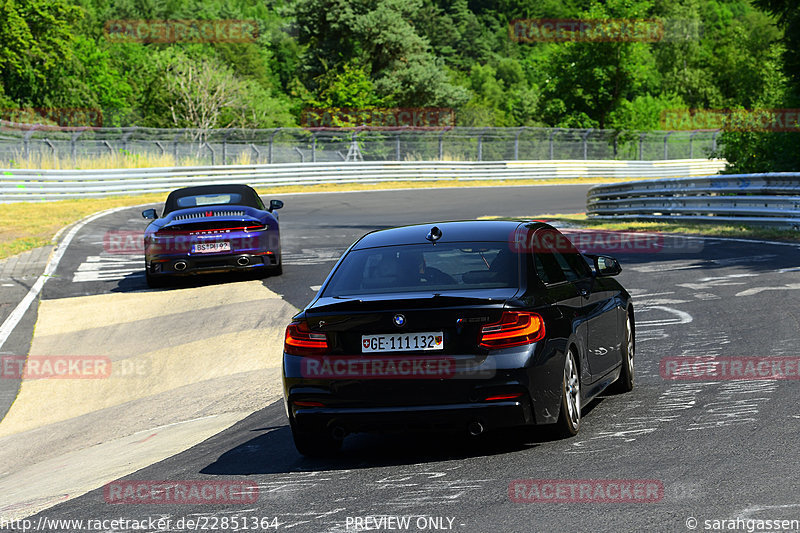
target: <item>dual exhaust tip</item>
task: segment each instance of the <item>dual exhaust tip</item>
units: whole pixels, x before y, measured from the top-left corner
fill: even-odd
[[[188,266],[187,261],[176,261],[173,266],[174,270],[180,272],[185,270]],[[237,259],[236,263],[240,266],[246,266],[250,264],[250,258],[246,257],[247,256],[242,256]]]

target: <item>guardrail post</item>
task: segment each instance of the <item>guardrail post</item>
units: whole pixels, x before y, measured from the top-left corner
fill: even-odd
[[[639,144],[639,161],[644,160],[643,155],[643,147],[644,139],[646,135],[646,133],[642,133],[641,135],[640,133]]]
[[[450,127],[445,127],[441,132],[439,136],[438,143],[438,149],[439,161],[443,161],[443,137],[449,128]]]
[[[273,144],[274,138],[277,134],[277,133],[283,129],[284,128],[278,128],[270,135],[269,139],[268,152],[268,163],[271,164],[273,163]]]
[[[103,143],[108,149],[110,154],[113,155],[114,153],[114,152],[113,148],[107,140],[104,140]]]
[[[488,128],[484,128],[478,135],[477,157],[477,161],[482,161],[483,141],[483,136],[484,134]]]
[[[123,135],[121,140],[122,142],[122,149],[127,152],[127,144],[128,140],[130,137],[135,131],[136,127],[134,126],[130,128],[129,128],[127,132]]]
[[[301,163],[304,163],[305,161],[305,157],[303,153],[299,148],[295,146],[294,149],[300,156],[301,158]]]
[[[673,131],[670,131],[665,134],[664,139],[664,155],[663,160],[668,160],[669,159],[668,154],[668,139],[670,135],[674,133]]]
[[[690,151],[689,158],[693,160],[693,137],[699,133],[698,131],[695,131],[690,134],[689,139],[689,153]]]
[[[225,134],[223,135],[222,146],[222,165],[226,165],[227,151],[227,139],[231,132],[231,130],[226,130]]]
[[[588,159],[588,137],[593,130],[593,128],[589,128],[583,135],[582,139],[583,145],[583,159],[586,160]]]
[[[76,141],[85,130],[81,130],[73,133],[70,140],[70,147],[71,157],[74,165],[77,161],[76,148]]]
[[[554,160],[554,138],[555,134],[561,130],[561,128],[553,128],[551,131],[549,138],[549,158],[550,160]]]
[[[29,150],[29,140],[32,135],[39,126],[40,125],[36,124],[25,133],[23,140],[23,157],[27,159],[30,155]]]
[[[312,132],[312,149],[311,147],[312,162],[316,162],[316,152],[317,136],[317,132]]]
[[[162,156],[165,154],[165,150],[161,142],[159,141],[154,141],[154,144],[159,147],[160,151],[160,155]]]
[[[619,131],[615,133],[613,140],[613,153],[614,159],[616,159],[618,155],[618,139],[622,132],[622,130]]]
[[[399,132],[396,136],[396,161],[400,161],[400,154],[401,148],[400,137]]]
[[[173,152],[174,164],[177,165],[178,163],[178,139],[180,135],[178,132],[173,138]]]
[[[519,139],[522,132],[526,129],[528,129],[526,127],[522,127],[520,128],[519,128],[515,136],[514,149],[514,160],[519,160]]]

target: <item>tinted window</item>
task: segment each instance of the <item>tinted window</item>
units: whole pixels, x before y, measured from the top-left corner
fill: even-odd
[[[563,280],[573,281],[590,276],[591,273],[584,259],[565,236],[556,230],[546,229],[536,232],[531,243],[531,248],[534,254],[534,263],[539,277],[546,283],[556,283]]]
[[[552,253],[534,253],[534,263],[538,277],[546,284],[550,284],[562,282],[566,279],[562,270],[559,264]]]
[[[519,286],[518,254],[513,253],[506,243],[442,243],[435,245],[415,245],[393,246],[351,251],[340,264],[322,295],[328,297],[354,294],[486,288],[515,288]]]
[[[242,195],[237,193],[222,193],[218,194],[207,194],[178,197],[176,202],[178,207],[183,208],[216,205],[241,204],[242,199]]]

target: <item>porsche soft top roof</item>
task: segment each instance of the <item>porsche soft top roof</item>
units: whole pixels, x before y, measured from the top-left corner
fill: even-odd
[[[232,193],[241,195],[241,201],[235,204],[259,209],[263,209],[263,205],[254,189],[247,185],[241,184],[232,184],[228,185],[211,185],[187,187],[176,190],[170,193],[165,203],[164,214],[183,208],[178,206],[177,202],[179,198],[200,195],[207,195]]]

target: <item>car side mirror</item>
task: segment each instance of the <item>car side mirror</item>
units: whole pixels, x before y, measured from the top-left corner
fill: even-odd
[[[601,255],[598,255],[594,257],[595,272],[598,276],[602,277],[618,275],[622,270],[618,261],[613,257]]]
[[[157,213],[155,209],[149,209],[142,211],[142,217],[146,219],[157,219],[158,217]]]
[[[270,201],[269,210],[271,213],[274,209],[275,210],[283,208],[284,204],[283,201],[279,200],[274,200],[274,199]]]

